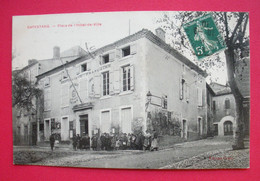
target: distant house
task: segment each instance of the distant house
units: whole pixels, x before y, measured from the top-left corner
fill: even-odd
[[[145,29],[127,37],[98,49],[84,56],[71,61],[38,75],[39,88],[43,89],[44,97],[44,110],[41,114],[42,119],[38,121],[39,134],[44,134],[44,140],[48,140],[51,133],[55,132],[60,135],[61,141],[68,141],[72,138],[73,134],[78,134],[83,135],[87,134],[91,136],[98,133],[135,133],[139,131],[151,131],[155,130],[162,134],[166,134],[171,132],[169,129],[173,122],[178,122],[180,127],[180,136],[186,139],[197,139],[207,135],[207,112],[205,72],[189,60],[165,43],[165,32],[160,28],[156,30],[156,35],[150,31]]]
[[[232,135],[235,133],[236,123],[235,119],[236,113],[236,106],[234,97],[231,91],[230,87],[216,83],[211,83],[211,84],[207,86],[208,90],[211,94],[211,101],[212,99],[211,106],[210,116],[211,118],[210,125],[213,125],[213,128],[211,128],[211,131],[213,131],[214,135],[222,136],[227,135]],[[209,116],[208,114],[208,118],[209,120]]]
[[[27,145],[35,145],[37,141],[37,135],[41,136],[38,131],[44,129],[41,127],[37,127],[37,119],[36,111],[37,113],[36,99],[33,99],[33,105],[34,103],[33,109],[27,110],[23,108],[15,106],[12,110],[13,118],[12,123],[13,121],[13,134],[14,144]],[[26,78],[31,84],[35,84],[37,80],[36,76],[62,64],[61,60],[64,62],[68,62],[80,57],[86,54],[84,50],[77,46],[61,53],[59,47],[53,47],[53,58],[40,60],[28,60],[28,65],[21,69],[22,70],[17,70],[13,71],[12,76],[20,76]]]

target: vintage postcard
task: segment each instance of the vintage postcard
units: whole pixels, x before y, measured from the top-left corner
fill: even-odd
[[[13,16],[12,69],[12,90],[13,160],[14,164],[102,168],[168,169],[200,169],[249,168],[249,133],[250,87],[249,14],[245,12],[225,12],[143,11],[141,12],[113,12],[17,16]]]

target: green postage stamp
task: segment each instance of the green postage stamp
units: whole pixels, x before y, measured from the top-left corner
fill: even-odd
[[[226,47],[224,42],[217,28],[211,15],[212,14],[207,14],[190,22],[183,25],[184,30],[186,33],[191,44],[193,49],[194,49],[195,53],[199,60],[203,58],[207,57],[225,48]]]

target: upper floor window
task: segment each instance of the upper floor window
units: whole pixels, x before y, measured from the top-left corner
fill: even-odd
[[[81,73],[87,71],[87,63],[85,63],[81,65]]]
[[[217,111],[216,110],[216,101],[215,100],[211,103],[213,104],[212,107],[213,112]]]
[[[102,85],[103,89],[103,96],[109,95],[109,72],[106,72],[102,73],[103,81],[102,83],[103,87]]]
[[[225,109],[230,109],[230,101],[227,97],[225,100]]]
[[[102,56],[102,64],[110,63],[109,62],[109,54],[105,54],[107,55]]]
[[[122,57],[124,57],[130,55],[131,51],[130,53],[130,46],[126,46],[128,47],[122,48]]]
[[[130,65],[129,65],[127,66],[126,66],[122,68],[123,74],[123,91],[127,91],[131,90],[131,72]]]

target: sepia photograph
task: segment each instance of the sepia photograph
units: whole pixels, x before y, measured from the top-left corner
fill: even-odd
[[[12,113],[13,165],[33,165],[92,168],[141,169],[248,169],[250,164],[250,71],[249,24],[249,12],[166,11],[128,11],[124,12],[106,12],[59,14],[13,16],[12,23]]]

